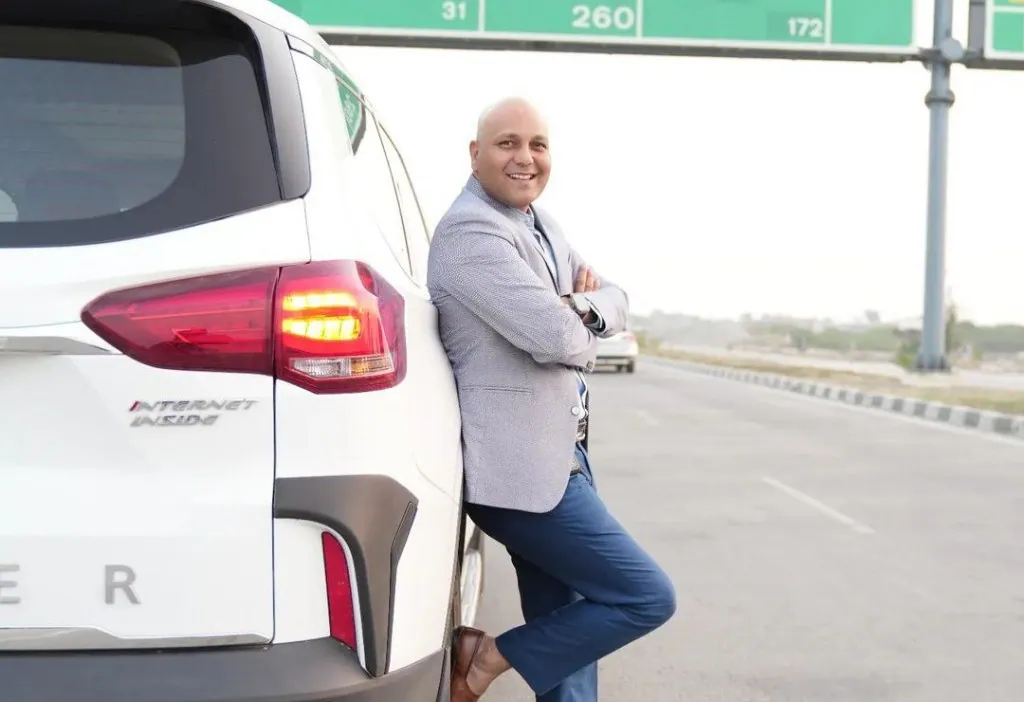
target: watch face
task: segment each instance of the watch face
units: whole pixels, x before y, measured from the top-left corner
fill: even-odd
[[[572,295],[573,306],[579,314],[584,315],[590,312],[591,307],[588,300],[584,296],[577,294]]]

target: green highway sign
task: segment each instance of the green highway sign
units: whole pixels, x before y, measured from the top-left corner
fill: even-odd
[[[983,52],[985,59],[1024,61],[1024,0],[986,0],[985,17],[985,46]]]
[[[360,99],[358,90],[347,77],[338,80],[338,91],[345,117],[347,129],[354,148],[361,142],[363,132],[365,128],[365,107]]]
[[[835,54],[866,60],[919,57],[920,52],[914,41],[915,0],[275,0],[278,4],[301,17],[329,39],[360,39],[392,44],[424,44],[453,47],[551,43],[570,50],[596,44],[608,52],[655,53],[714,53],[722,55],[755,51],[767,55],[802,57]]]

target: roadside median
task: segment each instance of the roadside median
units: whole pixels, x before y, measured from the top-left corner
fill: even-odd
[[[660,360],[701,374],[783,390],[827,400],[939,422],[976,430],[1024,439],[1024,394],[1020,391],[941,384],[941,378],[934,384],[904,383],[900,378],[863,373],[856,373],[825,368],[773,363],[754,359],[715,356],[675,350],[646,350],[643,355],[653,360]]]

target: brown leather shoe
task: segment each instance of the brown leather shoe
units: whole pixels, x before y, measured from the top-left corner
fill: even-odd
[[[473,659],[484,641],[485,633],[479,630],[469,627],[458,627],[454,633],[452,645],[453,649],[451,672],[451,702],[475,702],[480,698],[468,687],[467,678]]]

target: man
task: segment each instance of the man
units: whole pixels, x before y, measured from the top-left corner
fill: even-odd
[[[548,128],[536,110],[523,99],[509,98],[484,112],[470,147],[472,177],[438,225],[429,255],[428,285],[439,314],[440,333],[455,374],[462,412],[466,511],[470,519],[508,551],[516,569],[525,624],[495,637],[465,626],[455,632],[451,702],[477,701],[496,677],[514,668],[543,702],[597,702],[597,661],[664,624],[675,611],[675,594],[669,578],[610,515],[595,490],[586,447],[587,387],[584,372],[594,369],[597,338],[623,331],[628,319],[628,297],[619,287],[600,279],[568,243],[554,220],[533,204],[546,187],[551,166]]]

